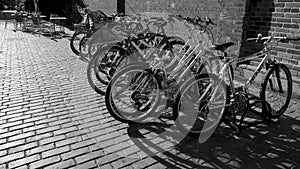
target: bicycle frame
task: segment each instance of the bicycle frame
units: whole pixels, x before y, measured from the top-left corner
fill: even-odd
[[[258,58],[262,58],[262,59],[252,75],[246,82],[244,86],[244,91],[247,92],[248,90],[248,89],[255,79],[260,72],[263,67],[267,61],[268,61],[271,56],[270,52],[271,48],[266,45],[265,44],[264,49],[249,56],[241,58],[236,58],[228,61],[226,62],[225,60],[225,68],[226,68],[229,79],[230,87],[234,94],[235,92],[234,84],[233,82],[233,78],[230,72],[228,71],[231,71],[227,68],[234,62],[240,62],[253,60]],[[226,69],[222,69],[223,71]],[[224,78],[224,74],[223,77],[221,78]]]

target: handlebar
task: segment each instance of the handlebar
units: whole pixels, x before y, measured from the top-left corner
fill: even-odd
[[[205,23],[207,27],[210,23],[212,25],[216,25],[210,18],[206,17],[202,19],[199,17],[189,18],[191,17],[185,17],[187,18],[180,16],[182,15],[177,15],[178,17],[183,19],[193,24],[195,24],[199,25],[199,22]]]
[[[263,42],[266,44],[270,43],[270,41],[275,40],[279,42],[286,43],[290,41],[296,41],[300,40],[300,35],[290,35],[282,37],[273,36],[269,36],[263,37],[262,34],[258,34],[257,38],[248,38],[246,41],[248,42],[255,41],[256,43]]]

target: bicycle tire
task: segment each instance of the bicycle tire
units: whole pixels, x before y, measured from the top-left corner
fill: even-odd
[[[110,56],[112,56],[116,54],[115,52],[119,52],[122,53],[123,48],[115,47],[115,46],[110,49],[104,54],[98,54],[97,59],[94,60],[94,71],[97,79],[102,83],[106,85],[108,85],[108,84],[111,79],[111,78],[108,77],[108,73],[106,72],[109,70],[104,69],[104,67],[100,65],[107,60],[104,59],[107,59],[107,55],[111,52],[115,53]],[[121,55],[117,60],[118,61],[120,61],[118,66],[117,64],[115,69],[119,68],[118,67],[124,59],[129,59],[125,56]],[[103,53],[102,51],[101,53]]]
[[[211,29],[207,28],[206,27],[206,32],[208,36],[209,40],[211,40],[211,44],[214,44],[215,42],[214,36]]]
[[[99,81],[97,77],[95,77],[95,73],[94,70],[96,70],[92,67],[94,67],[94,62],[96,58],[97,60],[97,57],[94,57],[93,59],[88,62],[87,69],[87,77],[89,85],[91,86],[94,91],[101,95],[105,95],[106,86],[108,85],[103,84]],[[102,89],[103,88],[105,89]]]
[[[74,32],[70,40],[70,47],[74,54],[79,55],[80,53],[80,42],[82,38],[79,38],[78,48],[76,47],[74,41],[75,43],[76,38],[78,38],[77,36],[81,35],[79,34],[84,34],[85,37],[86,35],[86,31],[80,30],[75,32]]]
[[[209,83],[212,80],[216,81],[220,78],[217,75],[209,73],[203,73],[205,74],[200,74],[187,80],[180,88],[180,92],[177,96],[175,102],[173,110],[173,114],[176,120],[175,123],[183,134],[187,134],[192,137],[197,138],[202,135],[211,134],[208,132],[213,132],[219,125],[226,110],[226,106],[228,102],[227,96],[228,98],[227,86],[223,80],[217,87],[222,90],[223,94],[223,100],[221,100],[221,109],[217,116],[216,120],[212,124],[207,127],[208,123],[204,122],[205,123],[202,128],[195,128],[199,126],[199,120],[190,118],[193,117],[197,117],[201,115],[205,116],[202,111],[206,111],[202,108],[207,108],[207,101],[202,100],[198,103],[200,104],[187,102],[187,106],[182,109],[187,109],[188,113],[192,113],[191,109],[192,109],[193,105],[200,106],[194,110],[198,113],[196,115],[186,114],[180,115],[180,110],[182,107],[182,101],[183,97],[188,98],[195,97],[198,101],[199,97],[191,96],[185,96],[185,94],[191,86],[197,83],[196,91],[189,92],[192,95],[196,95],[197,92],[202,96],[201,92],[205,91],[205,88],[199,88],[204,84],[205,86],[204,80],[208,81],[209,86],[212,83]],[[209,117],[212,118],[211,112],[217,112],[209,110]],[[181,120],[184,115],[187,115],[186,120]],[[205,127],[206,124],[206,129]]]
[[[287,109],[291,99],[293,86],[292,77],[291,73],[286,65],[279,63],[275,63],[267,72],[262,82],[262,88],[260,94],[260,99],[262,100],[266,100],[271,106],[273,110],[267,114],[272,118],[277,118],[281,116],[286,110]],[[286,99],[283,103],[283,104],[278,110],[274,110],[279,104],[280,106],[279,102],[274,104],[267,100],[268,98],[266,97],[268,85],[270,85],[270,87],[273,87],[272,92],[275,93],[274,84],[275,86],[274,82],[278,82],[278,86],[280,91],[278,92],[285,92],[282,88],[286,86],[287,88],[286,93],[287,91],[287,96],[284,98]],[[273,75],[277,76],[276,77],[276,81],[272,81],[271,76]],[[281,80],[287,80],[287,84],[282,84]],[[282,78],[280,72],[281,74],[281,72],[285,74],[285,77]],[[280,97],[279,100],[281,100]]]
[[[108,112],[110,113],[113,118],[121,122],[130,124],[139,123],[140,123],[148,117],[148,115],[152,114],[154,109],[155,110],[158,106],[157,102],[158,104],[160,101],[160,92],[158,87],[158,81],[155,76],[152,77],[157,88],[158,92],[156,99],[157,97],[157,99],[153,107],[150,111],[139,113],[141,112],[136,113],[141,116],[130,118],[122,116],[121,114],[126,114],[126,108],[118,109],[112,97],[112,92],[117,90],[114,88],[116,84],[119,84],[118,79],[125,74],[133,71],[137,71],[144,72],[147,67],[138,63],[131,63],[122,68],[122,69],[115,74],[107,87],[105,98],[105,101]],[[118,97],[122,94],[117,94]],[[131,77],[131,79],[129,81],[133,79]],[[149,90],[152,91],[153,89]],[[122,81],[123,82],[126,80]]]

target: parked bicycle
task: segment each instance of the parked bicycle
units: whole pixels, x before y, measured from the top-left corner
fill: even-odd
[[[184,131],[195,137],[199,137],[199,141],[203,142],[208,139],[221,122],[223,122],[231,127],[239,134],[242,129],[261,123],[269,123],[271,119],[278,118],[283,114],[288,107],[292,93],[292,76],[287,66],[277,61],[275,57],[271,55],[272,46],[277,45],[277,43],[286,43],[290,41],[299,40],[299,38],[275,37],[271,36],[263,37],[260,35],[256,38],[247,39],[247,41],[263,42],[264,49],[256,53],[246,57],[236,58],[228,56],[225,50],[234,44],[231,42],[214,46],[211,48],[223,52],[223,55],[210,59],[221,59],[223,63],[219,72],[201,74],[189,79],[181,89],[174,105],[173,112],[178,118],[175,123]],[[232,67],[233,63],[256,59],[262,58],[254,73],[245,84],[240,87],[236,88],[233,79],[233,72],[228,68]],[[263,67],[267,68],[262,81],[259,96],[254,96],[249,93],[249,88],[259,73],[261,73]],[[251,115],[258,115],[262,119],[248,122],[245,117],[251,117]],[[186,101],[181,99],[186,98],[196,93],[197,97],[193,100]],[[184,108],[192,105],[195,105],[194,112],[189,111],[187,112]],[[194,119],[188,119],[190,113],[198,114],[198,118]],[[227,71],[227,76],[225,76]]]
[[[79,24],[74,24],[74,27],[75,31],[72,36],[70,42],[70,46],[72,51],[77,55],[78,55],[82,52],[89,53],[91,49],[86,46],[86,43],[91,36],[99,29],[107,23],[112,21],[117,17],[123,16],[123,14],[113,14],[112,16],[108,16],[101,11],[96,11],[98,12],[85,12],[87,13],[83,15],[83,22]]]

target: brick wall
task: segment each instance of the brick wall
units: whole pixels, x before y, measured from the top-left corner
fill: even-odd
[[[300,5],[300,0],[208,0],[129,0],[125,0],[125,8],[126,14],[149,11],[154,12],[163,12],[173,14],[179,14],[185,16],[199,16],[203,17],[208,16],[218,25],[212,27],[216,42],[235,41],[237,44],[230,52],[237,55],[243,55],[248,54],[250,49],[240,45],[242,40],[251,37],[256,37],[258,33],[262,33],[264,35],[275,35],[294,34],[299,32],[300,15],[299,11]],[[295,77],[300,77],[300,42],[294,42],[290,44],[279,44],[274,53],[278,55],[279,60],[285,63],[290,67],[292,72]],[[117,0],[84,0],[94,9],[99,9],[104,11],[109,14],[117,11]],[[250,45],[251,49],[254,47]],[[254,49],[257,49],[255,45]]]
[[[130,0],[125,0],[125,8],[126,14],[129,14],[141,12],[161,12],[185,16],[195,16],[208,17],[218,24],[215,26],[211,27],[213,31],[216,42],[220,42],[231,41],[240,42],[242,33],[243,18],[245,10],[246,1],[244,0],[190,0]],[[89,8],[96,10],[100,9],[101,10],[108,14],[116,13],[117,9],[117,0],[85,0],[86,3],[89,4]],[[233,51],[238,54],[239,48],[238,44]]]

